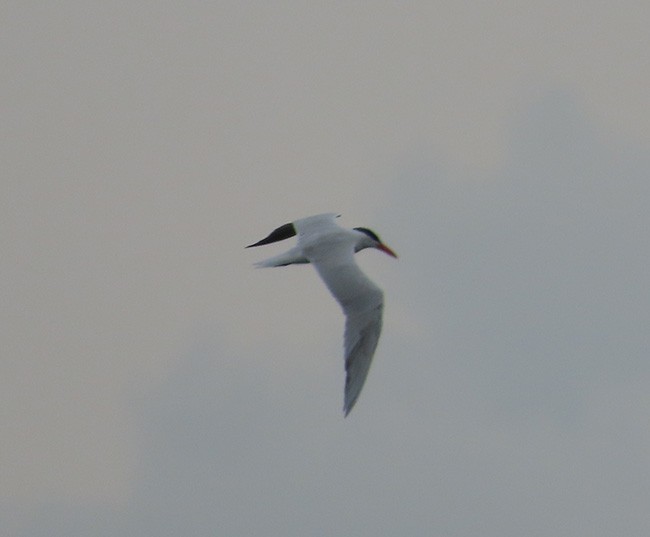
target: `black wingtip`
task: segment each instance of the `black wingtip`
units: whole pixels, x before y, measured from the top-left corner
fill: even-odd
[[[296,231],[294,226],[291,222],[276,229],[272,232],[266,237],[259,241],[253,244],[246,246],[245,248],[255,247],[273,243],[276,242],[287,239],[296,235]]]

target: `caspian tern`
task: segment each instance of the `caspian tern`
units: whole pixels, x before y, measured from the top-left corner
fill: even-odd
[[[344,352],[346,376],[344,396],[344,413],[346,417],[355,404],[364,384],[376,349],[382,326],[383,291],[361,271],[354,259],[354,253],[367,248],[376,248],[395,258],[396,254],[380,240],[374,232],[366,228],[345,229],[336,224],[337,213],[328,213],[300,219],[277,228],[263,239],[245,248],[255,247],[273,243],[298,235],[298,245],[284,253],[255,264],[259,268],[311,263],[315,268],[331,293],[340,305],[346,317],[344,340]]]

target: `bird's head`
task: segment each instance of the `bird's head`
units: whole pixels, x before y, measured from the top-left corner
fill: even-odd
[[[353,229],[358,232],[359,232],[360,236],[355,248],[355,253],[366,248],[375,248],[395,258],[399,257],[389,247],[384,244],[375,232],[367,228],[361,227],[357,227]]]

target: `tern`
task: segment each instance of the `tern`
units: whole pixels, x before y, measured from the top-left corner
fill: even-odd
[[[339,226],[335,221],[339,214],[327,213],[300,219],[277,228],[266,237],[246,248],[256,247],[281,241],[297,235],[297,245],[284,253],[254,264],[257,268],[286,266],[293,264],[312,264],[331,293],[341,307],[346,318],[344,337],[344,355],[346,376],[344,395],[344,416],[348,415],[354,406],[364,385],[378,342],[382,326],[383,300],[383,291],[363,273],[355,261],[353,254],[367,248],[375,248],[395,258],[396,254],[382,242],[376,233],[364,227],[348,229]]]

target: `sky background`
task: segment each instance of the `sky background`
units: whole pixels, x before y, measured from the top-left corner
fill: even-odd
[[[180,2],[120,1],[4,2],[0,27],[1,191],[0,533],[10,537],[263,536],[647,536],[650,532],[650,238],[650,8],[646,1],[596,2]],[[290,244],[243,250],[282,223],[329,210],[342,213],[341,225],[371,227],[401,256],[398,261],[367,250],[357,260],[386,293],[384,330],[366,386],[351,416],[343,419],[342,315],[313,270],[304,266],[255,271],[250,264],[279,252]]]

